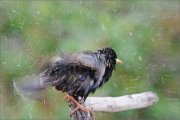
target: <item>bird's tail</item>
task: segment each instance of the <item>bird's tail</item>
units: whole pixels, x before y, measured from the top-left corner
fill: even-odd
[[[24,98],[28,98],[37,100],[41,100],[43,91],[45,89],[49,86],[50,86],[50,83],[46,82],[49,80],[47,78],[40,74],[40,75],[28,77],[24,78],[20,80],[15,80],[13,81],[14,87],[19,95],[20,95]]]

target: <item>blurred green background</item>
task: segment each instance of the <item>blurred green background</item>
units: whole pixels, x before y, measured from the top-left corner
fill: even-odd
[[[126,0],[121,1],[68,1],[0,1],[0,41],[1,51],[0,64],[1,68],[0,89],[1,102],[0,106],[1,110],[0,118],[9,120],[20,119],[49,119],[47,120],[58,119],[63,120],[70,119],[68,109],[68,105],[64,99],[64,93],[58,92],[51,88],[46,92],[46,98],[43,103],[41,102],[24,101],[21,97],[17,95],[13,87],[13,80],[37,73],[42,69],[43,62],[48,60],[49,58],[62,52],[76,52],[86,50],[94,50],[109,46],[115,49],[119,57],[123,61],[123,65],[118,65],[110,81],[106,84],[94,94],[91,96],[118,96],[148,91],[153,91],[157,93],[160,98],[159,102],[155,105],[151,107],[143,109],[133,110],[115,113],[95,113],[95,118],[98,120],[174,120],[180,120],[180,0],[158,0],[160,1],[136,0]]]

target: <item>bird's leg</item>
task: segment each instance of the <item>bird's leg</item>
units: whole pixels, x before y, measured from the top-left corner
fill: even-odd
[[[69,100],[69,96],[70,95],[66,94],[65,99],[68,103]]]
[[[65,98],[67,102],[68,101],[71,100],[76,106],[76,108],[75,109],[71,111],[71,114],[75,113],[76,111],[80,109],[81,110],[87,112],[91,112],[91,110],[85,107],[80,104],[71,96],[70,96],[67,94]]]

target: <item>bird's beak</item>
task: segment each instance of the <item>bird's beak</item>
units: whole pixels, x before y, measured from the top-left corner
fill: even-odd
[[[117,59],[116,60],[116,64],[121,64],[123,62],[121,60]]]

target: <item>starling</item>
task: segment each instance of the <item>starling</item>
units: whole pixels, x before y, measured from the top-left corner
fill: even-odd
[[[85,101],[89,94],[95,92],[97,88],[101,87],[104,83],[108,81],[112,74],[113,70],[115,70],[116,63],[121,63],[121,61],[117,59],[117,56],[115,51],[111,48],[107,47],[96,51],[94,52],[90,51],[80,52],[81,53],[64,54],[60,56],[57,56],[52,59],[50,64],[47,69],[38,75],[32,76],[27,78],[23,78],[27,80],[18,81],[14,81],[14,85],[16,90],[22,95],[29,97],[38,98],[39,93],[46,88],[50,86],[54,86],[56,90],[60,91],[65,92],[70,96],[66,97],[70,99],[78,106],[80,105],[77,102],[80,97],[83,101]],[[79,108],[85,111],[85,108],[82,107],[77,107]]]

